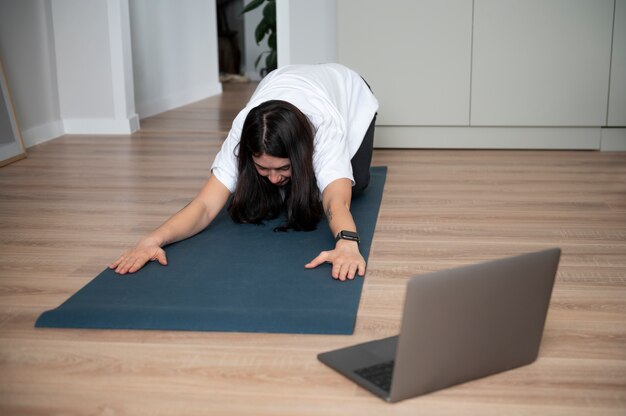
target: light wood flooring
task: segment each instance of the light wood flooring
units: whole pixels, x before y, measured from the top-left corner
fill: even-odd
[[[253,85],[226,85],[224,94],[142,121],[142,131],[130,136],[65,136],[28,149],[28,158],[0,168],[0,415],[532,415],[626,415],[626,153],[530,151],[374,150],[374,165],[388,165],[389,171],[354,335],[340,336],[160,331],[35,329],[32,324],[41,312],[57,306],[97,275],[122,251],[182,207],[194,196],[206,179],[212,161],[238,109],[244,105]],[[538,361],[531,365],[389,406],[318,362],[316,353],[398,333],[405,281],[412,275],[560,245],[563,253]]]

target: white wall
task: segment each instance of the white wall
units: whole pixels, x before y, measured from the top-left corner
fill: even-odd
[[[177,1],[161,0],[130,0],[130,8],[136,107],[141,118],[149,116],[217,94],[222,92],[219,79],[216,8],[215,0],[181,0]]]
[[[51,5],[56,61],[57,84],[59,95],[60,114],[63,121],[64,132],[70,134],[126,134],[138,129],[138,120],[134,108],[131,67],[126,63],[130,58],[130,47],[128,11],[128,0],[91,1],[75,0],[54,0]]]
[[[61,135],[63,131],[60,113],[56,76],[55,58],[50,7],[49,0],[31,0],[29,1],[0,1],[0,55],[12,94],[13,103],[22,131],[22,136],[27,147]]]
[[[52,4],[52,9],[59,95],[59,101],[62,118],[102,118],[113,117],[113,96],[109,83],[94,83],[93,80],[106,80],[112,77],[108,32],[108,21],[102,17],[107,15],[107,6],[105,2],[88,2],[77,0],[55,0]],[[93,99],[85,101],[83,91],[88,93]]]
[[[279,67],[290,64],[312,64],[332,62],[337,62],[337,0],[277,0],[277,50]]]
[[[139,104],[149,112],[160,112],[222,92],[219,82],[215,0],[195,0],[150,2],[137,0],[135,17],[150,19],[156,13],[161,20],[139,27],[139,41],[134,38],[135,57],[131,48],[129,0],[37,0],[19,1],[1,0],[0,5],[0,58],[3,62],[25,144],[29,147],[64,134],[128,134],[138,127],[133,69],[133,60],[138,62]],[[141,32],[148,26],[148,32]]]
[[[132,132],[138,125],[132,92],[132,74],[130,70],[130,41],[127,0],[93,0],[88,2],[77,0],[40,0],[36,1],[5,1],[0,4],[2,58],[6,63],[9,81],[14,98],[16,112],[26,146],[31,146],[64,134],[124,134]]]

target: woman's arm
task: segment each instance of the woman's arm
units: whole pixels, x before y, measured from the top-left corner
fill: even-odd
[[[230,192],[215,176],[211,176],[197,196],[186,206],[154,231],[139,241],[135,247],[125,252],[115,261],[109,267],[120,274],[133,273],[137,271],[149,261],[156,260],[163,265],[167,264],[165,252],[162,247],[168,244],[193,236],[208,226],[227,202]]]
[[[350,212],[350,206],[352,191],[352,182],[348,179],[338,179],[329,184],[322,193],[322,200],[324,208],[333,237],[343,230],[356,232],[357,230],[352,216]],[[324,251],[304,267],[309,268],[313,268],[325,262],[332,263],[332,277],[343,281],[346,279],[354,279],[356,274],[363,276],[365,273],[366,263],[359,251],[358,242],[341,239],[336,242],[334,250]]]

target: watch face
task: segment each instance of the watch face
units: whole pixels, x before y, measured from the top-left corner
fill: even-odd
[[[356,232],[348,231],[341,231],[339,235],[339,238],[346,239],[346,240],[359,241],[359,236]]]

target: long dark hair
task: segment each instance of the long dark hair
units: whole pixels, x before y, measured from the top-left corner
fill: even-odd
[[[266,220],[275,218],[284,212],[286,216],[286,222],[275,230],[284,231],[290,229],[306,231],[314,230],[322,217],[323,212],[312,163],[314,131],[307,117],[296,106],[284,101],[272,100],[263,103],[251,110],[244,121],[238,151],[238,180],[228,210],[234,222],[259,224]],[[281,188],[273,184],[266,178],[258,174],[252,157],[258,157],[264,154],[280,158],[288,158],[291,165],[291,176],[289,182]]]

